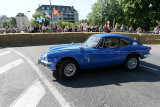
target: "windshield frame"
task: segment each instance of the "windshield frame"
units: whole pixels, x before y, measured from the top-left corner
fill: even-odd
[[[84,41],[84,45],[90,48],[96,48],[99,44],[100,40],[101,41],[101,37],[100,37],[96,35],[91,35],[93,36],[88,37],[88,39],[86,39],[85,43]],[[95,38],[100,39],[96,42],[98,43],[94,46],[88,46],[86,42],[92,37],[97,37]]]

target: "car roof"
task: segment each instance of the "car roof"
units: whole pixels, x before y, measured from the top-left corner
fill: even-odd
[[[117,34],[95,34],[96,36],[103,37],[117,37],[122,38],[131,39],[134,40],[131,38],[123,35]]]

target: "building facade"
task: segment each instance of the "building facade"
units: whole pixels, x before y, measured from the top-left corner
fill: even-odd
[[[49,14],[51,14],[51,10],[50,12],[51,9],[53,13],[54,7],[60,14],[60,18],[57,17],[59,16],[53,15],[52,21],[56,23],[58,20],[69,22],[76,24],[80,23],[79,22],[79,16],[78,11],[74,9],[74,6],[63,6],[59,5],[61,6],[56,5],[52,5],[50,10],[50,5],[42,5],[40,6],[36,9],[36,13],[37,12],[44,14],[44,15],[48,13]]]
[[[27,27],[29,27],[30,26],[29,21],[27,17],[24,13],[19,13],[16,15],[16,19],[17,27],[20,27],[22,30],[24,26]]]

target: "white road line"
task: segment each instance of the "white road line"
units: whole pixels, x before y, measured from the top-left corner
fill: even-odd
[[[57,87],[53,87],[55,86],[51,83],[50,82],[46,77],[35,64],[36,63],[34,63],[28,58],[19,52],[13,49],[9,48],[7,49],[9,49],[16,53],[27,61],[35,70],[37,74],[41,77],[48,88],[50,90],[57,100],[62,107],[71,107],[71,106],[64,98],[56,88]]]
[[[160,71],[157,69],[146,66],[140,64],[139,66],[150,69],[156,71]]]
[[[11,53],[11,51],[5,51],[7,52],[0,53],[0,57],[1,56]]]
[[[36,80],[32,86],[31,86],[21,95],[9,106],[12,107],[35,107],[37,106],[39,102],[45,94],[46,92],[46,91],[42,85],[39,80]]]
[[[0,75],[5,72],[23,63],[24,62],[23,59],[20,59],[16,60],[8,64],[1,67],[0,68]]]

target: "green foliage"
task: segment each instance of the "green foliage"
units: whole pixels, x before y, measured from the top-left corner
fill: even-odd
[[[10,21],[3,21],[2,23],[3,27],[11,25],[9,23],[9,22]]]
[[[79,20],[79,24],[83,23],[87,23],[89,21],[86,19],[81,19],[83,20]]]
[[[151,26],[156,26],[158,24],[157,21],[160,21],[159,16],[160,18],[160,4],[159,0],[120,0],[122,5],[123,9],[126,19],[127,22],[132,24],[135,28],[136,27],[140,26],[148,31]]]
[[[56,25],[60,25],[61,27],[70,26],[74,26],[74,23],[66,22],[61,21],[59,20],[57,24],[56,22]]]
[[[16,26],[16,18],[15,17],[11,17],[9,21],[3,21],[2,23],[3,27],[13,25],[11,26]]]
[[[122,9],[120,3],[116,0],[98,0],[92,7],[92,12],[88,14],[87,19],[88,17],[88,21],[89,23],[90,21],[91,25],[96,24],[103,24],[103,25],[107,23],[107,21],[111,21],[111,25],[114,18],[115,18],[117,22],[120,21],[123,23],[124,22],[122,18],[123,16],[123,14]]]
[[[40,18],[40,14],[43,18],[44,17],[46,18],[44,19],[46,20],[41,23],[40,23],[42,26],[43,22],[45,26],[49,25],[49,21],[48,18],[45,17],[45,15],[44,15],[40,13],[37,12],[33,14],[32,17],[33,17],[30,21],[31,26],[34,26],[35,24],[38,25],[39,23],[37,20],[37,18]]]
[[[128,27],[132,25],[134,28],[135,29],[140,26],[144,29],[147,30],[149,30],[151,26],[152,27],[157,25],[160,24],[160,4],[159,0],[97,0],[97,1],[92,7],[92,12],[89,13],[87,17],[89,23],[90,21],[91,25],[96,24],[106,24],[107,21],[110,21],[112,25],[112,23],[114,18],[116,19],[116,23],[117,21],[121,26],[121,24],[125,24],[127,28]]]
[[[10,24],[11,25],[16,26],[16,18],[15,17],[11,17],[9,22]]]

